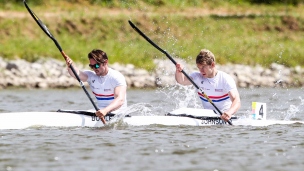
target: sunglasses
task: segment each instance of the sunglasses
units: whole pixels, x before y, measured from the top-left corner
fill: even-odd
[[[92,65],[90,63],[89,66],[92,70],[93,69],[95,68],[96,69],[100,68],[100,65],[101,64],[97,63]]]

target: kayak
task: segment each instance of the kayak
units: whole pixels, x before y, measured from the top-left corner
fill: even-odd
[[[0,129],[23,129],[31,127],[43,126],[50,127],[103,127],[104,125],[99,118],[95,115],[94,111],[76,110],[59,110],[56,112],[26,112],[4,113],[0,113]],[[185,108],[180,108],[182,109],[175,110],[165,115],[143,116],[134,116],[119,114],[110,113],[105,117],[107,124],[116,122],[120,120],[129,125],[137,126],[158,124],[171,126],[178,125],[200,126],[215,125],[222,125],[227,123],[220,119],[219,115],[215,114],[212,110],[203,109]],[[238,119],[234,116],[231,120],[232,122]]]
[[[96,128],[105,126],[95,114],[94,111],[84,110],[59,110],[56,112],[26,112],[4,113],[0,113],[0,129],[24,129],[34,127],[96,127]],[[190,126],[200,126],[223,125],[228,125],[228,123],[220,119],[219,115],[212,110],[189,108],[180,108],[170,112],[165,115],[141,116],[135,116],[111,113],[105,117],[107,124],[115,123],[121,121],[128,125],[135,126],[154,125],[177,126],[181,125]],[[284,121],[276,120],[256,119],[232,116],[231,121],[233,125],[266,126],[277,124],[290,124],[299,123],[304,124],[304,121]]]

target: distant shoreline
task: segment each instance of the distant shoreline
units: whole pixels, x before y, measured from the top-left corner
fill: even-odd
[[[76,62],[87,63],[87,53],[96,48],[104,50],[108,55],[110,63],[132,64],[136,67],[145,69],[150,71],[154,69],[153,59],[164,59],[164,55],[141,37],[130,25],[128,21],[130,20],[155,43],[175,58],[180,58],[185,60],[194,59],[199,51],[205,48],[211,50],[215,55],[218,63],[225,65],[229,63],[236,63],[244,65],[253,65],[258,64],[268,67],[274,62],[290,67],[300,66],[304,68],[304,59],[303,36],[304,28],[303,21],[304,12],[302,3],[297,6],[288,6],[284,3],[273,5],[258,5],[249,3],[241,3],[234,1],[186,1],[179,3],[173,1],[165,1],[161,4],[153,3],[146,1],[137,1],[133,3],[128,3],[129,7],[125,6],[126,2],[108,3],[79,1],[72,2],[55,0],[51,1],[43,0],[44,3],[36,1],[29,2],[30,6],[51,32],[65,52]],[[27,61],[34,62],[41,58],[50,57],[63,60],[53,41],[40,29],[22,3],[13,1],[4,3],[0,15],[0,33],[1,37],[0,56],[12,60],[17,57]]]
[[[66,64],[62,61],[54,59],[43,59],[33,63],[28,62],[20,59],[16,60],[7,60],[0,57],[0,89],[11,88],[9,87],[32,88],[64,88],[79,87],[79,84],[77,80],[68,75]],[[264,68],[260,66],[250,66],[234,64],[218,65],[218,69],[226,72],[232,76],[236,81],[238,87],[243,88],[266,87],[304,87],[304,68],[298,67],[292,68],[288,68],[278,64],[273,63],[270,68]],[[152,88],[168,86],[172,86],[177,84],[174,78],[175,68],[170,60],[153,60],[157,67],[154,71],[149,72],[143,69],[138,69],[133,66],[135,65],[129,64],[123,65],[118,63],[110,64],[110,67],[119,71],[124,75],[129,88]],[[184,63],[186,72],[190,74],[192,72],[196,70],[195,66]],[[75,64],[80,69],[89,69],[88,67],[78,63]]]

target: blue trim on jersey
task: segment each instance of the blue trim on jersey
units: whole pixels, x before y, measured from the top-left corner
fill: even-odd
[[[219,102],[229,99],[229,95],[228,97],[218,100],[212,100],[212,102]],[[200,99],[206,102],[208,102],[208,100],[204,98],[200,97]]]
[[[113,100],[114,98],[115,97],[103,98],[96,97],[97,100]]]

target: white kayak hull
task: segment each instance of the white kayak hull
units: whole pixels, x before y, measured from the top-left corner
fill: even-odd
[[[18,113],[4,113],[0,114],[0,129],[22,129],[30,127],[42,126],[51,127],[98,127],[103,126],[102,122],[98,121],[93,121],[91,116],[89,116],[78,114],[65,113],[51,112],[22,112]]]
[[[304,121],[295,121],[279,120],[255,120],[246,118],[244,119],[239,119],[233,123],[235,124],[233,125],[242,125],[247,126],[245,125],[252,126],[262,126],[279,125],[296,124],[304,124]]]
[[[42,126],[47,127],[103,127],[104,125],[97,116],[88,116],[88,114],[78,114],[82,112],[76,111],[74,113],[70,113],[62,111],[60,112],[31,112],[9,113],[0,113],[0,129],[23,129],[31,127],[38,127]],[[157,125],[176,126],[180,125],[191,126],[202,126],[219,125],[228,124],[220,119],[213,111],[211,112],[204,109],[181,108],[173,111],[167,114],[167,116],[127,116],[122,118],[120,117],[113,117],[110,121],[107,117],[108,123],[114,123],[121,119],[123,123],[134,126],[153,125]],[[289,124],[300,123],[304,124],[304,121],[290,121],[268,120],[254,120],[246,118],[239,119],[235,117],[230,121],[235,125],[263,126],[266,126],[276,124]]]
[[[79,114],[70,113],[48,112],[22,112],[18,113],[0,113],[0,129],[23,129],[31,127],[37,127],[41,126],[52,127],[100,127],[104,126],[104,125],[97,116],[90,116]],[[158,124],[172,126],[176,125],[203,126],[222,124],[228,124],[219,118],[215,118],[204,120],[187,117],[171,116],[130,116],[122,118],[115,118],[111,120],[107,123],[112,123],[120,119],[125,123],[129,125],[137,126]]]

